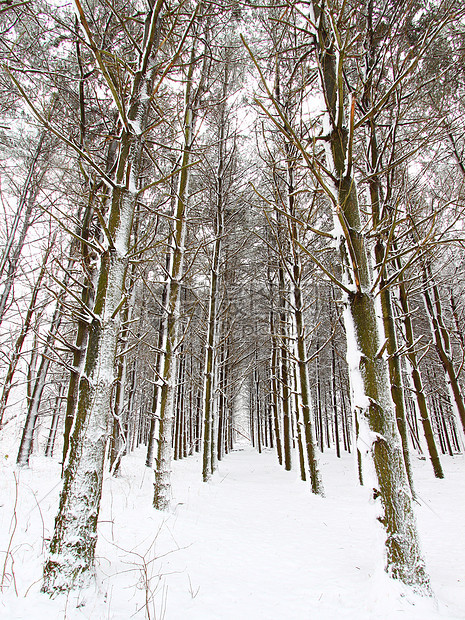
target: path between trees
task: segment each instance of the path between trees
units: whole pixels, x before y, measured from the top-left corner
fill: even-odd
[[[201,457],[193,457],[174,463],[172,508],[164,513],[151,507],[153,473],[145,467],[142,450],[124,458],[120,478],[105,477],[97,550],[97,586],[51,600],[40,592],[44,545],[52,530],[59,494],[59,465],[43,457],[33,457],[32,468],[21,471],[18,484],[17,525],[13,535],[14,569],[18,594],[9,587],[0,601],[0,617],[15,620],[31,617],[35,620],[127,620],[134,618],[165,620],[440,620],[444,618],[462,620],[465,616],[465,538],[463,534],[463,515],[465,511],[465,463],[463,457],[445,458],[446,479],[433,479],[428,461],[413,462],[420,504],[417,513],[427,564],[438,601],[421,600],[404,591],[386,577],[382,569],[383,545],[366,489],[359,488],[352,456],[346,455],[340,460],[327,451],[320,459],[327,497],[312,496],[308,485],[299,481],[298,472],[286,472],[278,465],[273,451],[260,454],[244,444],[221,461],[219,471],[208,484],[201,482]],[[2,523],[0,550],[8,547],[16,489],[14,465],[2,459]]]
[[[195,458],[175,463],[173,514],[167,513],[154,546],[155,555],[169,554],[157,561],[158,572],[164,574],[157,595],[161,607],[162,583],[166,586],[166,620],[186,619],[193,620],[288,620],[381,619],[405,618],[423,620],[444,616],[460,618],[451,608],[440,604],[441,615],[437,616],[430,602],[404,596],[400,588],[387,579],[382,569],[383,544],[372,507],[368,503],[366,490],[358,487],[351,456],[339,461],[332,454],[322,459],[327,497],[323,499],[311,494],[308,486],[300,481],[296,472],[286,472],[277,465],[274,452],[259,454],[249,446],[242,445],[220,464],[220,471],[209,484],[199,482],[199,462]],[[426,528],[431,528],[432,521],[443,518],[426,507]],[[448,562],[446,557],[438,558],[435,576]],[[448,578],[456,581],[455,573]]]

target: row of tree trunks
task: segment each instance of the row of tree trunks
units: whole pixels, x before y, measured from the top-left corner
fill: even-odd
[[[57,234],[55,234],[49,244],[43,257],[41,266],[33,287],[29,304],[25,318],[19,334],[14,344],[9,363],[2,387],[2,392],[0,398],[0,428],[2,427],[5,411],[7,407],[10,394],[14,386],[14,378],[17,367],[21,358],[21,352],[25,341],[31,328],[34,316],[37,310],[39,295],[41,293],[42,283],[47,273],[49,260]]]
[[[29,463],[29,458],[32,451],[32,447],[33,437],[39,413],[42,397],[46,384],[48,371],[52,362],[53,349],[60,327],[63,317],[62,294],[57,301],[54,313],[51,320],[51,325],[47,335],[44,348],[38,369],[35,375],[34,386],[28,404],[28,409],[18,452],[17,459],[17,465],[21,467],[26,467]],[[66,288],[67,284],[65,276],[64,287]]]
[[[431,330],[436,350],[439,358],[444,370],[446,383],[450,391],[451,398],[456,414],[462,425],[463,430],[465,433],[465,404],[461,388],[455,368],[451,352],[449,333],[444,324],[443,319],[441,300],[437,286],[432,275],[430,266],[425,262],[423,265],[423,277],[424,287],[423,294],[426,308],[431,324]]]

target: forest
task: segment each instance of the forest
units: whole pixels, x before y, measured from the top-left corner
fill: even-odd
[[[447,521],[427,525],[422,508],[444,506],[458,520],[463,508],[465,405],[465,5],[455,0],[0,0],[0,456],[2,471],[0,590],[6,618],[284,618],[396,618],[395,604],[404,605],[401,617],[418,618],[465,617],[464,584],[451,593],[436,575],[435,562],[446,567],[448,556],[430,561],[429,541]],[[362,520],[378,542],[372,552],[377,577],[365,568],[360,582],[391,593],[390,600],[343,612],[342,598],[326,608],[310,606],[313,576],[304,587],[297,608],[265,611],[255,601],[248,610],[201,608],[205,585],[196,590],[193,567],[189,573],[189,600],[167,594],[159,558],[185,549],[179,542],[138,547],[151,534],[160,540],[189,514],[195,515],[234,547],[247,529],[246,508],[270,514],[269,542],[260,571],[281,560],[290,521],[305,517],[294,552],[301,562],[287,571],[288,590],[313,561],[312,548],[331,515],[330,542],[347,543],[344,520]],[[118,568],[113,605],[103,573],[109,524],[119,554],[129,539],[138,592],[132,611],[118,603],[116,592],[135,580]],[[459,526],[450,525],[449,539],[464,538]],[[227,579],[241,592],[239,569]],[[463,557],[452,579],[463,582]]]

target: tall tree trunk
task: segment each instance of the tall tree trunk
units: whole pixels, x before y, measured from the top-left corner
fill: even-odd
[[[153,387],[150,414],[150,423],[145,466],[151,468],[153,464],[153,459],[156,447],[157,438],[157,428],[159,420],[157,417],[159,413],[158,411],[162,380],[163,349],[166,325],[166,317],[162,314],[158,326],[157,351],[155,361],[155,375]],[[161,301],[162,312],[164,312],[167,306],[168,282],[164,282]],[[166,273],[169,273],[170,263],[170,253],[168,252],[166,258],[166,263],[165,267]]]
[[[77,331],[73,351],[73,360],[68,387],[64,426],[62,469],[63,474],[68,452],[70,436],[78,401],[80,378],[84,367],[90,327],[90,320],[92,316],[90,310],[94,302],[95,284],[94,279],[95,275],[95,267],[93,267],[87,242],[90,238],[91,223],[95,205],[96,193],[100,189],[98,185],[94,180],[83,216],[80,232],[81,241],[80,250],[83,272],[83,280],[80,298],[80,306],[77,312]]]
[[[302,435],[303,435],[302,431],[303,423],[300,416],[301,406],[301,399],[300,390],[298,386],[298,378],[296,366],[294,364],[294,390],[295,414],[295,418],[297,438],[299,458],[300,472],[302,481],[306,481],[307,479],[305,451],[304,443]]]
[[[337,399],[336,376],[336,357],[334,341],[332,338],[331,343],[331,396],[334,420],[335,445],[336,447],[336,455],[339,459],[341,457],[340,444],[340,433],[339,429],[338,408]],[[342,420],[341,428],[343,428],[343,422]]]
[[[278,360],[279,351],[277,345],[277,335],[274,330],[273,310],[270,311],[271,330],[272,338],[271,350],[270,373],[272,410],[274,434],[279,465],[283,465],[283,456],[281,422],[280,393],[278,375],[279,358]]]
[[[215,182],[215,194],[216,198],[215,213],[215,224],[214,228],[215,238],[210,274],[209,310],[205,357],[204,404],[204,441],[203,464],[203,480],[207,481],[215,469],[216,456],[215,441],[216,443],[215,427],[216,423],[214,402],[216,402],[214,379],[218,373],[217,350],[219,322],[218,314],[219,300],[220,269],[222,262],[222,252],[226,195],[225,183],[227,131],[227,109],[226,105],[230,82],[230,72],[228,60],[225,63],[219,110],[218,139],[218,155]]]
[[[120,140],[120,150],[115,179],[111,192],[111,205],[106,226],[107,248],[101,254],[98,282],[84,370],[80,380],[79,398],[67,465],[65,469],[59,509],[51,542],[49,556],[45,564],[43,590],[51,594],[78,586],[87,580],[92,572],[97,538],[97,525],[101,496],[105,454],[109,430],[111,393],[113,384],[116,351],[120,325],[120,312],[129,252],[132,223],[138,198],[136,186],[142,142],[151,99],[150,95],[157,68],[149,61],[157,47],[160,28],[160,13],[165,0],[159,0],[146,12],[144,38],[139,65],[132,78],[131,91],[127,115],[118,94],[113,93],[114,100],[122,115],[124,124]],[[93,41],[92,35],[80,3],[76,0],[81,23],[104,77],[108,75],[108,70]]]
[[[127,444],[128,438],[126,430],[127,426],[127,421],[130,416],[128,393],[128,360],[125,351],[127,349],[136,300],[136,264],[133,263],[127,276],[126,295],[121,321],[122,326],[120,334],[120,351],[116,364],[116,389],[114,395],[114,404],[112,414],[112,434],[109,453],[109,468],[113,475],[118,474],[122,458],[127,451]],[[136,220],[134,225],[133,244],[137,244],[138,234],[138,214],[136,209]],[[135,380],[134,374],[131,379]]]
[[[323,495],[324,491],[317,460],[313,424],[313,416],[310,385],[308,371],[303,297],[302,292],[302,282],[303,276],[301,263],[299,234],[296,223],[294,168],[292,149],[290,144],[286,143],[287,164],[287,209],[290,216],[290,221],[288,225],[290,232],[290,259],[291,263],[289,269],[293,298],[292,306],[294,318],[295,334],[295,349],[297,369],[298,387],[300,395],[300,400],[306,456],[311,486],[313,493]]]
[[[352,391],[352,407],[358,413],[359,431],[359,445],[364,459],[364,476],[372,485],[381,510],[380,521],[385,528],[386,572],[422,593],[429,593],[429,583],[420,549],[411,496],[406,490],[408,485],[391,396],[388,364],[380,354],[383,339],[379,331],[371,277],[371,268],[361,222],[356,183],[352,166],[349,133],[344,116],[344,54],[337,52],[332,30],[327,29],[327,17],[317,2],[312,2],[315,21],[318,27],[315,39],[321,78],[330,125],[326,164],[334,180],[334,190],[327,188],[334,207],[335,224],[341,232],[340,249],[344,270],[346,301],[345,320]],[[314,171],[319,176],[319,168]]]
[[[127,377],[127,357],[123,352],[127,345],[129,332],[128,328],[131,314],[130,302],[127,299],[122,316],[122,328],[120,334],[120,354],[116,363],[116,372],[113,411],[112,409],[111,433],[108,464],[109,469],[114,476],[118,475],[119,468],[122,456],[127,447],[127,436],[124,431],[124,417],[128,415],[125,406],[126,387]]]
[[[388,365],[392,399],[395,409],[397,426],[400,435],[405,466],[411,492],[413,497],[415,496],[413,476],[408,441],[407,421],[401,367],[401,361],[398,352],[397,333],[391,296],[391,292],[387,285],[388,276],[385,255],[388,250],[386,240],[387,234],[383,231],[388,228],[387,224],[392,220],[389,205],[383,204],[382,197],[381,180],[379,174],[382,160],[378,148],[378,128],[376,122],[376,118],[373,114],[368,120],[368,150],[366,162],[371,208],[372,223],[375,235],[374,257],[375,255],[377,282],[385,337],[387,341]],[[369,0],[367,7],[366,48],[367,79],[364,85],[363,102],[364,111],[368,112],[373,106],[373,72],[377,54],[379,52],[373,30],[373,1]],[[395,148],[395,142],[392,147],[393,152]],[[388,189],[388,198],[390,193]]]
[[[158,398],[156,418],[159,422],[159,436],[155,474],[153,505],[160,510],[166,510],[169,505],[171,490],[171,481],[172,438],[174,421],[175,391],[175,381],[176,377],[180,303],[180,290],[183,273],[184,249],[186,230],[186,219],[189,193],[190,165],[198,100],[200,96],[204,77],[203,70],[198,88],[194,89],[193,80],[195,65],[196,46],[194,42],[186,80],[183,128],[183,146],[174,227],[171,236],[171,246],[169,252],[169,266],[167,270],[166,293],[166,305],[164,309],[163,343],[161,349],[162,356],[160,378],[161,386]]]
[[[214,471],[214,465],[212,457],[214,446],[214,420],[215,384],[214,380],[216,373],[216,359],[218,320],[218,302],[219,274],[221,255],[222,238],[224,233],[224,227],[223,180],[222,176],[224,164],[224,123],[221,123],[219,141],[220,152],[219,156],[217,178],[217,198],[215,232],[215,239],[210,277],[209,309],[207,338],[206,342],[205,361],[204,400],[203,406],[204,412],[204,437],[203,460],[203,480],[207,482]]]
[[[323,495],[324,491],[318,466],[313,429],[311,396],[310,385],[308,374],[307,351],[306,351],[302,301],[300,286],[301,276],[300,267],[295,258],[293,278],[294,294],[294,315],[296,332],[295,336],[296,340],[296,357],[298,373],[298,387],[301,398],[302,416],[307,461],[309,469],[312,492],[318,494]]]
[[[288,331],[288,325],[286,309],[285,283],[284,269],[280,263],[278,268],[279,284],[279,326],[280,348],[280,360],[281,404],[283,415],[283,432],[284,464],[285,470],[290,471],[292,468],[292,432],[290,402],[291,392],[290,387],[288,343],[289,342]]]
[[[319,448],[322,453],[324,452],[324,437],[323,414],[321,387],[320,357],[317,354],[316,361],[316,398],[317,414],[316,414],[318,433],[318,440]],[[317,335],[316,344],[316,350],[318,351],[320,347],[319,339]]]
[[[272,411],[274,434],[279,465],[283,465],[283,456],[281,422],[281,417],[279,381],[279,361],[278,334],[275,326],[274,291],[273,280],[268,267],[268,278],[271,308],[269,314],[271,341],[270,366],[270,394]]]

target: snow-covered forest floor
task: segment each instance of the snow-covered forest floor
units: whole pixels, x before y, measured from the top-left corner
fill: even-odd
[[[111,619],[148,618],[152,620],[369,620],[432,620],[442,618],[465,619],[465,540],[463,525],[465,510],[465,457],[443,458],[447,478],[441,481],[433,479],[429,462],[416,460],[417,512],[423,546],[435,596],[432,600],[419,599],[388,579],[382,569],[382,544],[366,490],[358,486],[352,457],[346,454],[340,461],[329,451],[320,458],[327,497],[314,497],[295,472],[286,472],[278,466],[274,452],[259,454],[247,445],[241,445],[220,464],[220,469],[208,485],[201,482],[199,457],[193,457],[174,464],[172,510],[164,514],[151,509],[152,473],[145,467],[142,451],[124,459],[120,478],[106,479],[100,516],[96,585],[72,595],[51,600],[39,592],[44,549],[53,527],[60,487],[58,463],[42,457],[32,458],[30,470],[18,471],[5,453],[1,453],[0,492],[0,536],[2,593],[0,617],[8,620]]]

